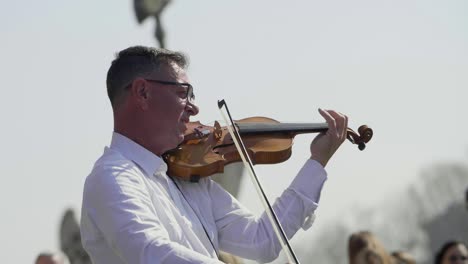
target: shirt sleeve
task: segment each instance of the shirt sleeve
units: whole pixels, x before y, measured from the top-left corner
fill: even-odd
[[[184,264],[189,263],[223,263],[191,250],[180,244],[170,241],[168,234],[158,217],[151,201],[151,197],[145,184],[141,177],[143,176],[133,164],[127,164],[120,167],[111,166],[98,168],[87,178],[84,189],[83,210],[89,225],[93,225],[102,235],[111,249],[126,263],[137,263],[141,264],[158,263]],[[85,240],[84,245],[93,243]]]
[[[282,249],[267,215],[265,212],[258,218],[253,215],[236,200],[217,184],[212,182],[209,189],[213,204],[215,221],[218,229],[220,248],[225,251],[249,259],[254,259],[265,262],[270,262],[278,257],[279,253]],[[321,190],[327,178],[327,175],[323,167],[317,161],[308,159],[302,168],[289,186],[275,202],[273,206],[275,212],[287,237],[290,238],[297,232],[299,228],[306,228],[310,227],[307,222],[312,216],[318,205]]]

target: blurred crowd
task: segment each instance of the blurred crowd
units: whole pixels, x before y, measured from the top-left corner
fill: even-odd
[[[372,231],[360,231],[350,235],[348,241],[348,246],[347,251],[349,264],[417,264],[415,258],[408,252],[403,249],[392,251],[387,250],[383,244]],[[43,252],[39,254],[35,260],[34,264],[91,264],[89,257],[82,247],[79,229],[79,226],[73,214],[72,210],[69,210],[65,213],[64,222],[61,227],[68,226],[68,232],[61,232],[64,237],[62,237],[62,252]],[[433,264],[468,264],[468,250],[466,242],[454,240],[441,241],[439,249],[433,254]],[[241,259],[226,253],[221,253],[220,258],[224,263],[238,264],[242,263]],[[465,206],[468,211],[468,188],[465,193]]]
[[[374,234],[368,231],[361,231],[351,235],[348,242],[348,254],[349,264],[417,264],[416,260],[409,253],[402,250],[389,252]],[[434,254],[434,264],[468,264],[468,250],[466,244],[460,241],[453,240],[443,243],[438,251]]]
[[[415,264],[417,263],[411,255],[403,250],[389,252],[372,232],[366,231],[361,231],[353,234],[349,237],[348,246],[348,254],[349,264]],[[434,254],[434,264],[468,264],[468,252],[467,245],[460,241],[453,240],[443,243],[438,251]],[[65,254],[57,252],[55,253],[41,253],[36,259],[35,264],[72,264],[77,263],[69,260]],[[224,261],[227,263],[241,263],[238,259],[228,254],[223,254]]]

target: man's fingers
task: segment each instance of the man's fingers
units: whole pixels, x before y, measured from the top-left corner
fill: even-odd
[[[347,135],[348,117],[345,115],[336,111],[332,110],[322,110],[321,115],[326,119],[329,126],[330,132],[335,135],[341,140],[345,140]],[[321,110],[320,108],[319,111]]]
[[[344,140],[346,137],[347,130],[348,124],[348,117],[345,115],[336,111],[332,110],[330,110],[330,113],[334,118],[336,122],[337,128],[337,132],[342,140]]]
[[[319,107],[319,112],[325,119],[328,125],[328,131],[333,134],[336,134],[336,122],[332,115],[330,114],[328,110],[324,110],[320,108]]]

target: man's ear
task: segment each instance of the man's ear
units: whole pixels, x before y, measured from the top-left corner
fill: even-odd
[[[147,86],[143,84],[144,85],[141,85],[137,86],[136,91],[137,95],[142,98],[146,100],[148,97],[147,90]]]
[[[136,78],[132,83],[130,90],[131,96],[134,100],[134,101],[142,110],[146,110],[147,109],[149,104],[148,100],[149,96],[149,88],[147,83],[144,79],[140,78]]]

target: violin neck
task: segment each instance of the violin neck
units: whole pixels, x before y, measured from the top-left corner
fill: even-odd
[[[311,124],[303,123],[236,123],[236,127],[237,126],[241,135],[250,134],[270,134],[274,133],[293,134],[293,135],[307,133],[318,133],[326,131],[328,128],[328,123],[309,123]]]

